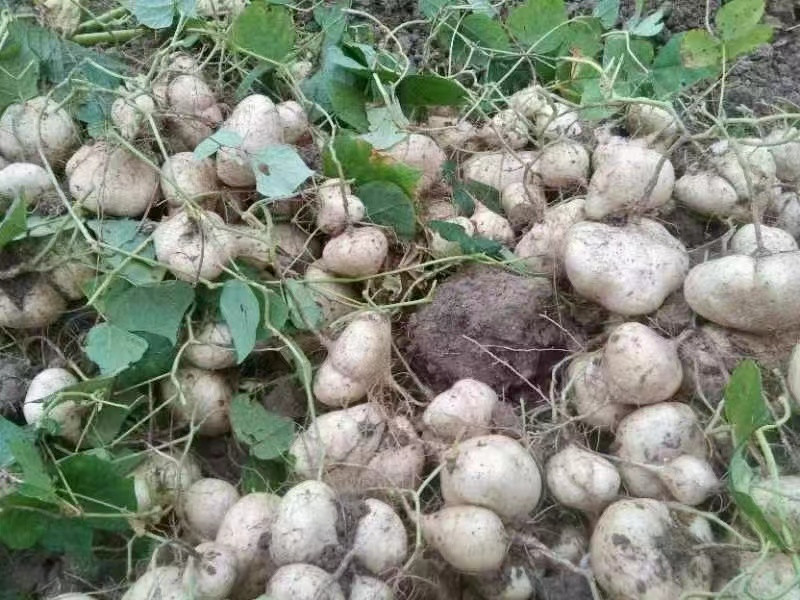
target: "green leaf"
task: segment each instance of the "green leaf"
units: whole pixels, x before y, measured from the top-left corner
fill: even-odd
[[[256,174],[257,189],[260,194],[269,199],[286,197],[293,195],[297,188],[314,173],[304,162],[294,146],[282,144],[272,144],[254,154],[251,160],[252,166]]]
[[[659,34],[664,29],[663,17],[664,19],[664,13],[663,9],[659,9],[647,17],[629,25],[629,30],[632,35],[644,37],[652,37]]]
[[[132,0],[132,11],[134,15],[141,24],[152,29],[161,29],[170,27],[176,14],[184,15],[188,17],[192,17],[196,15],[195,4],[195,0]]]
[[[217,131],[207,138],[201,141],[193,151],[194,158],[197,160],[202,160],[215,154],[220,148],[227,147],[239,147],[243,141],[242,137],[238,132],[224,128]]]
[[[403,78],[397,86],[396,91],[400,103],[405,106],[458,106],[464,103],[467,98],[467,94],[463,87],[453,80],[434,75],[410,75]]]
[[[4,110],[10,104],[24,101],[38,95],[38,82],[40,74],[40,66],[38,60],[18,42],[8,41],[0,51],[0,110]]]
[[[294,438],[294,424],[290,419],[268,411],[245,395],[236,395],[231,403],[230,414],[231,425],[235,436],[240,441],[249,446],[250,454],[258,459],[267,461],[278,458],[286,454]]]
[[[734,40],[747,35],[754,26],[759,23],[764,14],[765,8],[765,0],[731,0],[720,7],[717,12],[715,18],[716,32],[719,38],[724,41]]]
[[[47,508],[32,500],[16,494],[11,494],[0,498],[0,542],[12,550],[19,550],[31,548],[42,538],[47,531],[50,519],[49,515],[40,511]]]
[[[55,516],[48,521],[47,534],[41,537],[39,544],[42,548],[50,552],[60,554],[66,554],[73,559],[81,560],[85,563],[92,560],[94,532],[89,519],[71,518],[61,518]]]
[[[148,235],[141,231],[139,221],[128,219],[118,219],[96,220],[86,221],[87,226],[95,233],[100,241],[121,251],[117,252],[107,249],[103,249],[103,263],[117,275],[136,285],[154,283],[162,280],[167,271],[164,267],[153,266],[129,255],[135,252],[143,259],[156,261],[156,256],[154,246]]]
[[[113,464],[92,454],[82,453],[69,456],[59,463],[60,472],[83,510],[88,513],[109,515],[109,518],[92,518],[93,527],[114,531],[124,531],[129,529],[128,523],[123,514],[136,512],[137,505],[133,479],[121,475]]]
[[[317,330],[323,321],[323,313],[314,296],[307,285],[293,279],[287,279],[285,282],[286,298],[286,303],[288,307],[289,317],[292,323],[297,329],[304,330]]]
[[[428,19],[433,19],[446,7],[455,3],[455,0],[419,0],[418,5],[420,13]]]
[[[680,53],[683,42],[684,34],[679,34],[672,37],[658,52],[652,64],[650,78],[656,97],[668,98],[673,95],[704,79],[716,76],[718,72],[717,68],[713,67],[698,69],[687,67],[684,63]]]
[[[533,47],[533,52],[544,53],[556,50],[561,44],[563,40],[563,26],[567,21],[567,13],[564,0],[526,0],[525,2],[511,9],[506,24],[513,35],[525,46]]]
[[[619,17],[620,0],[598,0],[598,1],[593,10],[592,15],[599,19],[604,29],[611,29],[616,23]]]
[[[340,2],[332,6],[318,5],[314,8],[313,13],[314,19],[321,29],[324,34],[324,46],[334,46],[340,42],[343,36],[347,23],[347,14],[342,10],[349,7],[349,3],[345,2]]]
[[[279,491],[290,475],[290,470],[285,459],[264,461],[260,460],[252,456],[248,456],[242,468],[242,474],[241,489],[244,494],[259,492],[270,492],[274,493]]]
[[[256,340],[256,334],[260,319],[260,306],[256,297],[249,285],[237,280],[231,280],[224,283],[220,299],[220,311],[231,332],[238,363],[241,364],[254,348]]]
[[[456,57],[457,62],[482,66],[488,63],[494,50],[507,51],[511,49],[511,44],[508,35],[499,22],[483,14],[470,14],[463,18],[458,25],[458,36],[454,31],[452,43],[453,53]],[[466,37],[473,45],[466,44],[460,36]]]
[[[337,135],[334,139],[331,147],[327,148],[323,156],[323,166],[325,174],[330,177],[338,177],[339,173],[331,151],[334,151],[346,178],[355,180],[357,186],[373,181],[388,181],[394,183],[404,190],[409,196],[413,196],[420,176],[420,172],[380,152],[374,150],[369,143],[353,135],[344,133]]]
[[[265,298],[267,307],[265,311],[271,326],[280,331],[284,328],[289,318],[290,309],[283,297],[273,291],[270,290],[265,293]]]
[[[357,187],[356,194],[361,200],[366,210],[366,214],[370,221],[377,224],[392,227],[400,238],[408,240],[413,239],[416,232],[416,216],[413,203],[404,190],[394,183],[386,181],[373,181]]]
[[[733,429],[734,438],[737,445],[746,442],[758,428],[768,425],[772,422],[769,410],[763,398],[761,372],[757,364],[751,360],[744,360],[736,367],[731,376],[725,389],[724,398],[726,419]]]
[[[565,28],[563,49],[558,54],[591,58],[596,57],[603,48],[602,40],[603,30],[601,23],[598,19],[590,18],[578,18],[569,23]],[[565,61],[564,66],[569,74],[573,68],[579,69],[584,65],[576,65]]]
[[[501,243],[478,236],[469,236],[461,226],[457,224],[444,221],[433,220],[428,223],[429,228],[448,241],[459,243],[462,251],[465,255],[480,254],[485,254],[489,256],[499,256],[503,248]]]
[[[729,464],[728,479],[730,492],[735,504],[753,528],[763,536],[780,548],[786,547],[782,539],[769,522],[761,509],[752,498],[750,492],[754,478],[753,470],[747,462],[745,455],[745,446],[741,445],[734,453]]]
[[[275,62],[282,62],[293,48],[295,37],[295,28],[290,10],[286,7],[269,3],[265,0],[253,0],[239,15],[234,22],[228,39],[230,45],[237,49],[251,53],[264,60]]]
[[[143,357],[129,368],[118,375],[115,380],[117,389],[126,389],[131,387],[156,378],[170,371],[177,353],[177,348],[165,337],[146,332],[140,332],[136,335],[148,342],[148,348]]]
[[[96,448],[105,446],[114,440],[119,433],[124,422],[134,406],[147,400],[145,395],[132,390],[114,396],[114,403],[99,405],[97,413],[89,423],[88,440],[87,446]]]
[[[26,218],[26,203],[23,198],[19,197],[13,201],[13,202],[6,212],[2,222],[0,224],[0,249],[8,243],[17,237],[27,231]]]
[[[681,45],[681,55],[683,63],[686,67],[693,68],[699,68],[716,66],[720,64],[722,56],[721,52],[722,48],[720,42],[705,30],[701,29],[693,29],[684,34]]]
[[[92,327],[87,335],[84,350],[87,356],[99,366],[101,374],[115,374],[125,369],[142,358],[148,347],[148,343],[140,337],[114,325],[106,323],[101,323]]]
[[[773,34],[773,29],[770,25],[761,24],[755,26],[746,34],[740,37],[725,41],[724,46],[726,53],[726,59],[731,60],[737,57],[751,52],[762,45],[770,42]]]
[[[500,202],[500,193],[497,189],[482,183],[473,181],[465,182],[458,181],[453,184],[453,200],[461,213],[470,217],[474,211],[475,199],[493,211],[499,214],[503,214],[503,210]]]
[[[57,499],[50,477],[33,439],[27,432],[10,421],[0,416],[0,465],[8,464],[8,458],[12,457],[14,462],[20,469],[22,481],[17,488],[17,493],[24,496],[46,502],[56,503]]]
[[[131,332],[148,332],[165,337],[174,344],[177,339],[177,333],[184,315],[194,299],[194,290],[188,283],[180,281],[167,281],[156,284],[151,284],[133,287],[109,300],[105,312],[106,318],[113,324]]]
[[[369,129],[369,133],[358,136],[362,139],[366,141],[375,148],[379,150],[389,148],[406,138],[407,134],[399,129],[393,118],[390,109],[386,107],[368,108],[367,115],[370,124]]]
[[[359,85],[355,84],[351,81],[342,81],[332,77],[327,85],[329,98],[334,114],[343,121],[357,131],[363,132],[368,130],[369,126],[366,110],[366,98]]]
[[[653,60],[653,46],[649,41],[641,39],[634,39],[626,40],[624,35],[607,36],[603,56],[603,67],[607,69],[619,67],[614,84],[615,93],[627,96],[633,96],[637,94],[642,84],[646,81],[650,74],[649,66]]]

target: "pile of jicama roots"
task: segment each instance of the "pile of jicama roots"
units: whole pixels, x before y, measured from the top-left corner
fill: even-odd
[[[584,577],[596,598],[665,600],[694,597],[773,598],[797,579],[793,559],[780,553],[735,552],[741,572],[727,573],[715,569],[714,546],[735,547],[741,540],[704,512],[727,496],[722,481],[733,440],[719,422],[725,376],[737,359],[751,355],[785,374],[789,393],[800,399],[800,350],[790,356],[800,322],[800,197],[800,139],[795,129],[777,127],[762,138],[729,138],[700,148],[693,162],[674,166],[668,152],[687,131],[674,114],[656,102],[630,105],[623,121],[589,132],[578,113],[535,85],[519,92],[492,119],[480,124],[435,111],[404,140],[382,154],[422,171],[416,202],[423,221],[443,220],[514,250],[510,264],[551,282],[555,290],[593,308],[601,330],[553,376],[552,428],[570,433],[541,444],[500,417],[515,400],[480,381],[463,378],[438,395],[413,392],[393,401],[394,339],[401,326],[389,310],[360,303],[364,282],[386,271],[405,250],[389,229],[371,224],[349,181],[317,178],[298,201],[274,205],[275,221],[294,214],[296,222],[267,224],[236,219],[257,181],[249,156],[272,143],[294,143],[309,132],[302,104],[252,94],[227,114],[192,58],[177,56],[148,88],[122,90],[112,113],[117,136],[81,145],[79,129],[67,111],[44,97],[9,107],[0,119],[0,153],[10,163],[0,171],[0,194],[8,199],[23,194],[31,208],[55,195],[79,214],[94,213],[108,219],[165,214],[151,229],[156,256],[175,278],[202,284],[219,278],[232,258],[249,263],[271,277],[293,277],[309,286],[324,315],[325,360],[315,367],[312,392],[317,405],[291,447],[292,486],[282,495],[239,492],[233,482],[204,477],[191,451],[155,451],[133,474],[140,511],[137,527],[146,529],[173,513],[180,519],[182,541],[195,548],[173,564],[154,564],[131,584],[123,599],[195,599],[350,600],[425,597],[413,580],[426,578],[444,590],[445,572],[458,575],[465,598],[533,599],[541,573],[560,570]],[[235,391],[225,373],[237,363],[230,330],[223,322],[198,323],[174,378],[164,377],[155,388],[177,423],[192,426],[201,437],[230,435],[229,406]],[[6,272],[0,288],[0,325],[17,330],[47,327],[83,297],[80,284],[96,274],[86,263],[63,261],[46,273]],[[30,425],[55,420],[64,442],[79,442],[86,413],[78,400],[58,401],[58,391],[79,381],[68,369],[47,367],[32,380],[23,414]],[[800,473],[754,479],[750,494],[772,524],[800,532]],[[503,214],[477,202],[473,214],[462,214],[440,194],[445,159],[457,158],[463,178],[499,190]],[[689,249],[668,221],[677,214],[728,223],[731,232],[715,245]],[[421,260],[460,256],[461,246],[429,228],[417,242]],[[537,518],[547,512],[578,515],[582,527],[567,527],[547,545],[537,531]],[[193,149],[220,127],[240,134],[239,147],[221,147],[214,158],[194,159]],[[11,297],[7,283],[23,277],[29,283],[22,298]],[[139,149],[158,130],[161,157]],[[605,446],[586,443],[598,430]],[[800,598],[797,584],[784,598]]]

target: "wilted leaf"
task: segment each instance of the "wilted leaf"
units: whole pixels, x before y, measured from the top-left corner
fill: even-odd
[[[251,53],[268,61],[280,62],[284,60],[294,46],[295,28],[290,10],[283,6],[269,3],[265,0],[254,0],[234,21],[229,38],[229,43],[234,47]]]
[[[698,29],[693,29],[685,33],[681,45],[681,55],[684,65],[690,68],[699,68],[716,66],[720,64],[722,56],[721,51],[722,47],[718,40],[709,34],[706,30]]]
[[[366,210],[366,214],[370,221],[377,224],[392,227],[401,239],[413,239],[416,232],[416,215],[412,201],[398,185],[387,181],[373,181],[360,186],[356,190],[356,194],[361,200]]]
[[[726,419],[732,426],[736,445],[746,442],[757,429],[770,424],[772,420],[762,394],[762,385],[761,372],[757,364],[751,360],[745,360],[738,365],[731,375],[724,392],[725,412]]]
[[[255,345],[257,332],[260,320],[260,307],[257,299],[249,285],[237,280],[231,280],[224,283],[220,299],[220,311],[230,330],[237,356],[237,362],[241,363],[250,353]]]
[[[281,144],[273,144],[257,152],[251,159],[252,165],[256,175],[258,192],[268,199],[291,196],[302,183],[314,173],[303,161],[294,146]]]
[[[188,283],[179,281],[166,281],[160,283],[133,287],[113,297],[108,302],[104,313],[109,322],[130,332],[148,332],[165,337],[174,344],[177,339],[177,333],[184,315],[194,299],[194,290]]]
[[[26,202],[21,198],[16,198],[7,210],[3,219],[0,225],[0,248],[1,248],[20,235],[25,233],[27,229],[26,220]]]
[[[99,366],[102,374],[115,374],[125,369],[143,357],[148,347],[147,341],[136,335],[109,323],[101,323],[92,327],[87,335],[84,350],[87,356]]]
[[[230,414],[231,425],[234,433],[238,440],[249,446],[250,454],[258,459],[266,461],[280,457],[286,454],[294,438],[294,425],[292,420],[277,414],[268,411],[245,395],[236,395],[231,403]]]
[[[294,279],[287,279],[285,282],[286,294],[286,299],[289,311],[289,316],[293,325],[298,329],[303,330],[315,330],[321,325],[323,318],[323,314],[308,286]]]
[[[563,41],[563,27],[567,21],[567,13],[564,0],[526,0],[525,2],[511,9],[506,24],[511,32],[522,45],[532,48],[534,52],[545,53],[557,49]]]
[[[413,196],[418,181],[420,176],[420,172],[376,150],[367,142],[349,134],[338,134],[333,141],[333,149],[346,178],[354,179],[358,186],[373,181],[388,181],[394,183],[404,190],[409,196]],[[324,173],[330,177],[338,177],[339,173],[329,147],[323,155]]]

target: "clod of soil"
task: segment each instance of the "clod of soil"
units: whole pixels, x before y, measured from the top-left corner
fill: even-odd
[[[438,393],[446,389],[459,379],[472,378],[484,382],[500,392],[529,389],[527,381],[538,386],[548,386],[552,366],[571,351],[572,340],[567,339],[562,329],[545,316],[555,308],[552,288],[547,279],[524,277],[498,268],[478,265],[463,270],[444,281],[437,290],[431,303],[410,317],[407,333],[408,341],[406,353],[412,368],[424,383]]]

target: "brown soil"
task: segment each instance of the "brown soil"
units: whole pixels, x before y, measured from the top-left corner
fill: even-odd
[[[19,415],[19,410],[23,401],[32,372],[32,365],[26,360],[22,358],[8,355],[0,356],[0,415],[11,419]]]
[[[551,284],[546,280],[520,276],[499,268],[477,265],[462,270],[445,280],[439,287],[432,302],[411,316],[407,330],[408,340],[406,354],[415,373],[436,392],[441,392],[461,378],[474,378],[489,384],[499,392],[529,389],[531,384],[548,386],[551,367],[571,349],[561,328],[543,316],[554,308]]]

